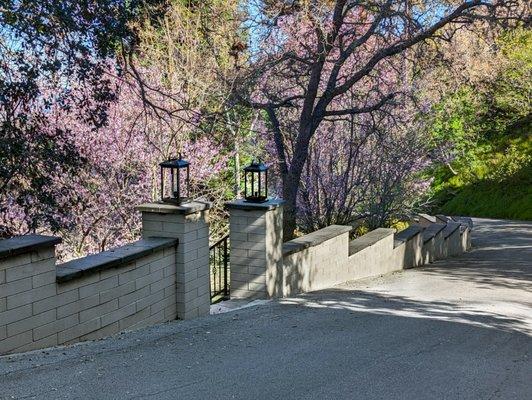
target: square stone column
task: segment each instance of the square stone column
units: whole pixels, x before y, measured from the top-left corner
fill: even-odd
[[[250,203],[243,200],[237,200],[226,203],[226,207],[230,214],[230,274],[231,298],[244,299],[282,297],[282,265],[283,223],[283,200],[276,199],[261,203]]]
[[[166,203],[149,203],[140,205],[135,208],[142,212],[142,238],[157,237],[163,237],[178,238],[178,243],[176,253],[176,264],[177,318],[182,319],[189,319],[210,314],[209,247],[209,233],[208,214],[211,203],[193,201],[178,206]]]

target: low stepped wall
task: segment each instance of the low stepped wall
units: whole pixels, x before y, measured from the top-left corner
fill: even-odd
[[[231,298],[253,300],[251,299],[281,297],[326,288],[352,280],[385,274],[391,272],[420,266],[435,260],[458,254],[469,249],[472,224],[470,219],[422,214],[413,219],[412,226],[397,234],[393,229],[377,229],[351,241],[349,237],[352,226],[332,225],[309,234],[283,243],[283,199],[270,199],[262,203],[251,203],[241,199],[225,203],[230,215],[231,269]]]
[[[175,258],[177,239],[159,238],[144,239],[119,248],[58,265],[55,258],[55,245],[60,242],[60,238],[33,235],[10,239],[0,242],[4,250],[0,250],[0,354],[23,351],[99,338],[125,330],[146,326],[176,318],[176,267]]]
[[[424,264],[423,251],[423,228],[419,226],[409,226],[408,228],[394,235],[394,253],[393,258],[395,263],[399,269],[405,269],[418,267]]]
[[[282,290],[282,296],[288,296],[295,293],[317,290],[332,285],[347,276],[346,266],[349,257],[348,248],[350,227],[333,225],[285,243],[283,249]]]
[[[123,246],[62,264],[56,265],[55,246],[61,242],[61,238],[38,235],[27,235],[0,241],[0,355],[100,338],[123,331],[176,319],[187,319],[210,314],[209,279],[209,246],[208,211],[210,204],[202,202],[190,202],[183,205],[152,203],[139,206],[143,219],[142,239]]]
[[[379,228],[349,242],[349,233],[352,227],[335,225],[327,227],[283,244],[282,288],[282,296],[289,296],[294,294],[322,289],[353,280],[380,275],[404,269],[418,267],[436,260],[457,255],[469,250],[471,225],[469,221],[457,221],[443,216],[433,217],[425,214],[419,217],[420,222],[398,233],[391,229]]]

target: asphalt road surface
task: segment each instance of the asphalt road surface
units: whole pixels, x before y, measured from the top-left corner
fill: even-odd
[[[472,251],[459,257],[435,263],[426,267],[347,284],[328,290],[190,321],[178,321],[93,342],[0,358],[0,399],[7,399],[391,399],[532,399],[532,278],[532,223],[475,219]]]

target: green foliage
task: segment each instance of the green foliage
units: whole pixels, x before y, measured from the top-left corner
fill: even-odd
[[[532,32],[525,30],[515,30],[501,36],[499,40],[499,54],[504,63],[498,74],[481,90],[472,86],[465,85],[447,97],[436,107],[432,124],[435,144],[452,143],[455,152],[453,159],[431,171],[435,178],[432,186],[436,210],[451,214],[465,214],[473,216],[522,219],[532,219],[532,156],[531,117],[532,106],[530,99],[532,92]]]
[[[499,218],[523,220],[532,220],[532,167],[529,165],[510,178],[501,181],[491,180],[482,180],[473,184],[463,186],[453,198],[442,206],[441,211],[446,214],[453,215],[465,215],[483,217]]]

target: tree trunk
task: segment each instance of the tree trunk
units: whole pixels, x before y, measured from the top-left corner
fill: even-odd
[[[297,200],[302,173],[308,156],[308,141],[304,141],[297,146],[293,156],[289,172],[282,176],[283,182],[283,197],[286,202],[283,217],[284,221],[283,232],[284,239],[285,241],[293,239],[295,231],[297,227]]]
[[[296,218],[297,208],[297,196],[299,188],[299,182],[300,176],[295,180],[291,172],[285,176],[283,176],[283,198],[285,202],[283,214],[283,240],[286,241],[293,239],[297,224]]]
[[[282,181],[282,193],[285,203],[283,217],[283,240],[285,241],[293,239],[297,224],[296,218],[297,212],[297,197],[299,189],[301,177],[307,158],[310,139],[317,128],[318,124],[311,125],[308,121],[300,124],[298,135],[291,162],[287,164],[287,155],[285,149],[284,138],[282,134],[279,122],[273,108],[268,108],[267,111],[273,129],[276,148],[279,161],[279,170]]]

